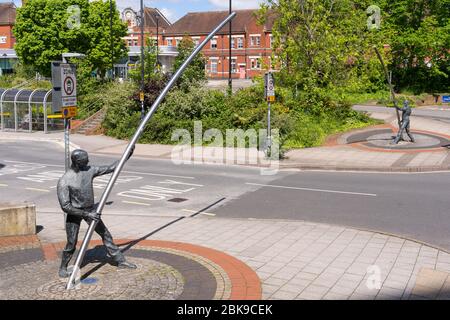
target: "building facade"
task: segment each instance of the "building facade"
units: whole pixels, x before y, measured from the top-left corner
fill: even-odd
[[[155,42],[158,37],[158,60],[162,68],[162,72],[169,72],[177,54],[176,48],[164,46],[162,41],[163,37],[162,36],[171,25],[170,21],[156,8],[152,8],[144,7],[144,39],[153,39]],[[141,30],[139,22],[139,12],[134,11],[132,8],[127,8],[122,11],[122,19],[128,26],[128,32],[127,36],[123,38],[128,48],[128,55],[127,68],[134,68],[139,60],[141,53]]]
[[[17,61],[17,57],[14,50],[15,38],[12,31],[14,26],[16,15],[16,6],[12,3],[0,3],[0,75],[7,73],[12,72],[14,65]]]
[[[236,10],[237,15],[232,21],[231,48],[232,46],[231,63],[232,78],[249,79],[262,74],[267,70],[272,68],[271,58],[272,56],[272,28],[274,19],[273,15],[269,14],[264,25],[259,25],[255,14],[257,10]],[[176,47],[183,37],[187,36],[191,38],[197,45],[204,40],[209,33],[222,21],[227,17],[229,11],[219,11],[215,12],[202,12],[188,13],[166,30],[161,39],[163,45]],[[215,37],[206,44],[202,51],[207,60],[206,71],[209,78],[216,79],[223,79],[228,78],[229,72],[229,47],[230,43],[229,30],[229,26],[227,25],[217,33]]]

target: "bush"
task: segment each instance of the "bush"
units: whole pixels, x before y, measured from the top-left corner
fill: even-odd
[[[262,82],[258,81],[255,86],[239,90],[232,97],[218,90],[211,90],[193,83],[188,87],[172,89],[144,130],[140,140],[141,143],[153,143],[176,144],[171,139],[172,134],[175,129],[187,129],[193,137],[194,121],[201,120],[203,132],[212,128],[219,129],[225,138],[226,130],[236,128],[244,130],[251,129],[267,129],[267,103],[264,99]],[[279,129],[281,144],[288,148],[317,146],[323,143],[327,135],[342,131],[369,125],[373,123],[366,115],[352,110],[350,103],[327,92],[319,90],[311,92],[293,92],[289,89],[281,88],[277,91],[277,101],[271,105],[271,125],[273,129]],[[136,94],[132,95],[134,99],[126,99],[126,92],[121,93],[115,92],[118,102],[111,101],[104,124],[106,134],[121,138],[130,138],[134,133],[140,121],[140,110]],[[153,87],[146,95],[146,106],[150,106],[160,92]],[[125,103],[118,103],[124,97]]]

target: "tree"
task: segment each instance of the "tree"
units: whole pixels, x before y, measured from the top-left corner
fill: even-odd
[[[205,69],[206,62],[205,58],[202,53],[199,53],[193,60],[190,64],[186,69],[181,77],[179,78],[178,83],[179,87],[187,88],[194,82],[201,82],[206,80],[206,76]],[[182,64],[188,57],[191,54],[195,47],[195,45],[191,38],[186,35],[180,42],[177,48],[178,50],[178,55],[175,60],[173,67],[173,72],[179,69]]]
[[[102,77],[111,64],[111,49],[110,44],[111,34],[109,24],[109,4],[100,0],[93,1],[85,0],[29,0],[25,5],[18,9],[14,33],[17,42],[15,49],[22,63],[33,66],[35,70],[46,76],[51,75],[50,62],[54,60],[60,60],[63,52],[82,52]],[[123,57],[125,53],[125,45],[121,38],[126,35],[126,26],[121,21],[114,1],[113,34],[115,46],[113,52],[114,61]]]
[[[275,14],[276,18],[272,30],[276,52],[281,64],[281,76],[286,85],[302,89],[308,92],[322,89],[327,91],[336,87],[353,86],[360,88],[365,86],[369,87],[378,82],[383,74],[372,67],[376,58],[372,48],[373,45],[381,46],[383,33],[368,32],[366,8],[370,5],[370,1],[360,0],[355,1],[347,0],[269,0],[260,11],[260,21],[270,14]],[[357,80],[364,77],[364,82]]]
[[[153,78],[160,78],[159,70],[157,68],[157,50],[156,43],[152,38],[147,38],[146,42],[146,46],[144,49],[144,78],[146,82],[151,80]],[[136,64],[134,69],[130,70],[129,75],[130,78],[137,82],[141,82],[141,68],[140,63],[141,57],[139,57],[139,61]]]
[[[390,43],[393,57],[392,65],[394,82],[401,88],[411,89],[417,92],[425,91],[450,90],[450,0],[399,0],[392,2],[386,1],[381,7],[386,18],[385,21],[395,34]]]
[[[111,34],[110,21],[110,6],[108,1],[97,0],[89,3],[89,15],[88,22],[86,26],[86,33],[90,41],[88,50],[87,51],[87,58],[97,70],[99,75],[103,77],[106,71],[111,68],[112,63],[127,55],[127,51],[125,43],[121,38],[127,35],[127,27],[120,19],[118,10],[117,10],[115,1],[113,1],[113,26]],[[111,52],[111,37],[114,41],[114,45],[112,55]],[[114,61],[111,61],[111,54],[113,57]]]

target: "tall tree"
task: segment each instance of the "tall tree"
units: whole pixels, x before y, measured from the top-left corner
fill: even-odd
[[[366,80],[364,85],[371,85],[370,80],[378,83],[381,73],[372,67],[376,58],[371,46],[382,44],[382,33],[368,32],[366,10],[372,2],[364,0],[353,1],[349,0],[269,0],[262,7],[260,11],[261,21],[271,13],[277,16],[272,30],[274,38],[274,48],[283,68],[281,73],[286,84],[293,85],[307,91],[312,91],[316,89],[350,85],[350,81],[362,77]]]
[[[386,17],[385,21],[395,34],[390,43],[393,57],[392,66],[395,83],[404,88],[408,88],[418,92],[425,90],[429,91],[450,90],[450,0],[399,0],[392,2],[386,1],[382,6],[383,13]]]
[[[50,62],[54,60],[60,60],[63,52],[76,52],[86,54],[87,58],[100,75],[104,75],[105,71],[111,63],[111,49],[110,44],[111,34],[109,24],[109,4],[100,0],[93,1],[85,0],[28,0],[25,5],[18,9],[14,32],[17,42],[15,48],[22,63],[33,66],[35,70],[46,76],[50,76]],[[121,38],[126,35],[126,26],[121,21],[114,3],[113,35],[115,46],[113,52],[115,60],[123,57],[125,52],[125,45]]]
[[[178,82],[179,86],[186,88],[190,83],[195,82],[201,82],[206,80],[206,76],[205,69],[206,62],[205,58],[202,53],[199,53],[193,60],[183,73]],[[186,35],[180,42],[177,48],[178,50],[178,54],[175,60],[173,67],[174,72],[178,69],[187,58],[191,54],[195,47],[195,45],[191,38]]]

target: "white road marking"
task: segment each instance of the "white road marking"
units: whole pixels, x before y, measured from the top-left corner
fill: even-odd
[[[196,179],[195,177],[187,176],[170,175],[164,174],[149,173],[143,172],[125,171],[122,172],[127,173],[138,174],[154,176],[169,177],[175,178],[190,179]]]
[[[35,188],[33,188],[29,187],[24,189],[34,191],[45,192],[50,192],[50,190]]]
[[[185,209],[180,210],[185,212],[192,213],[197,213],[199,212],[195,210]],[[216,216],[216,214],[205,212],[200,212],[199,214],[210,216]]]
[[[0,184],[0,187],[7,187],[9,185],[5,184]]]
[[[150,206],[150,204],[140,202],[128,201],[122,201],[123,203],[132,204],[147,206]]]
[[[299,190],[317,192],[331,193],[344,194],[356,195],[365,196],[369,196],[376,197],[377,195],[378,194],[365,193],[351,192],[334,190],[320,189],[307,188],[295,187],[284,186],[276,185],[270,185],[254,183],[248,183],[248,182],[245,184],[250,185],[265,187],[277,188],[286,189]]]
[[[156,176],[166,177],[173,178],[192,179],[196,179],[195,177],[187,176],[170,175],[164,174],[160,174],[144,172],[126,171],[121,171],[124,173],[139,174],[143,175]],[[34,165],[48,166],[59,167],[64,167],[64,165],[46,164],[19,161],[9,160],[4,160],[5,162],[18,163]]]

